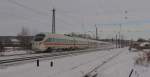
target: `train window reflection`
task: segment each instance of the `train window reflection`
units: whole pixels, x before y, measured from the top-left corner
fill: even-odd
[[[36,35],[34,40],[37,41],[42,41],[44,39],[45,35],[43,34],[38,34]]]

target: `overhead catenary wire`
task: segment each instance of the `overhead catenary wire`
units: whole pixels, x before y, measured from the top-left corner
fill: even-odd
[[[65,17],[71,19],[73,21],[78,22],[76,23],[81,23],[81,22],[78,17],[77,19],[77,16],[72,16],[68,14],[62,13],[57,12],[60,14],[57,14],[63,16],[63,19]]]
[[[31,7],[27,6],[15,0],[8,0],[8,2],[12,3],[21,7],[29,11],[36,13],[36,14],[42,15],[42,16],[49,16],[49,14],[52,14],[52,13],[46,13],[30,7]],[[61,12],[61,14],[65,14],[65,16],[68,16],[68,17],[74,17],[75,18],[75,16],[77,16],[77,14],[74,14],[74,13],[69,13],[69,12],[60,9],[58,10],[59,12],[58,12],[60,14],[59,12]],[[127,24],[127,23],[122,23],[122,24]],[[109,24],[106,24],[106,25],[109,25]],[[59,10],[61,10],[61,11],[59,11]],[[78,15],[79,17],[80,15]],[[62,12],[65,12],[65,13]],[[75,15],[73,16],[73,15]]]
[[[39,10],[32,8],[22,3],[15,0],[8,0],[8,2],[9,2],[16,5],[29,11],[42,16],[51,16],[48,14],[52,14],[50,12],[48,13],[43,12]],[[70,19],[77,24],[81,23],[80,24],[82,29],[83,27],[83,22],[82,22],[79,20],[78,20],[77,16],[81,16],[81,15],[76,13],[72,13],[67,11],[62,10],[58,8],[59,9],[57,15],[60,15]],[[70,25],[74,25],[76,24],[68,23],[66,19],[64,17],[65,20],[58,19],[58,21],[59,21],[65,24]],[[131,22],[133,21],[129,21],[126,23],[121,23],[124,24],[133,24],[137,22],[135,21]],[[106,25],[113,25],[111,24],[103,24]]]
[[[48,14],[52,14],[50,11],[49,13],[43,12],[34,8],[28,6],[22,3],[15,0],[7,0],[8,2],[17,6],[18,6],[19,9],[20,7],[28,11],[29,12],[31,12],[37,15],[47,17],[52,16]],[[22,14],[22,18],[26,19],[27,21],[28,22],[32,22],[30,21],[34,19],[31,18],[28,18],[23,15]],[[41,22],[39,19],[38,21],[36,20],[38,22],[41,24],[45,22]],[[48,19],[51,20],[51,19],[52,18]],[[35,21],[35,19],[33,20]]]
[[[59,19],[57,15],[57,20],[67,25],[72,26],[77,26],[77,24],[81,26],[80,28],[82,29],[84,33],[82,34],[86,34],[86,31],[84,21],[83,23],[79,21],[75,21],[77,22],[73,21],[75,24],[67,22],[65,18],[63,17],[65,20],[64,20],[60,18]],[[71,19],[73,19],[72,17]],[[65,17],[66,17],[66,16],[65,15]]]
[[[50,16],[48,15],[52,13],[49,13],[49,14],[38,10],[30,7],[19,2],[14,0],[6,0],[9,2],[23,8],[34,13],[45,16]]]
[[[40,15],[48,16],[50,16],[48,15],[53,13],[48,13],[50,14],[46,13],[45,13],[41,11],[35,9],[27,6],[18,2],[14,0],[7,0],[10,2],[23,8],[30,11]],[[63,20],[59,19],[58,20],[66,24],[73,25],[73,24],[68,23]],[[57,16],[57,18],[58,18],[58,17]]]
[[[76,14],[68,12],[69,11],[65,11],[60,9],[58,13],[62,14],[62,16],[64,16],[70,19],[76,23],[81,25],[81,28],[83,31],[85,35],[87,31],[86,32],[84,21],[84,16],[82,20],[82,18],[78,18],[76,17],[81,17],[81,15]],[[79,19],[80,19],[80,20],[79,21]]]
[[[76,24],[69,23],[62,19],[56,16],[56,19],[61,22],[65,24],[71,26],[69,25],[74,25]],[[56,20],[56,22],[57,22],[57,21]]]
[[[8,0],[8,2],[9,2],[16,5],[29,11],[39,15],[45,16],[49,16],[51,15],[48,15],[53,13],[48,13],[50,14],[43,12],[38,10],[30,7],[19,2],[15,0]],[[60,19],[61,18],[56,17],[58,20],[59,21],[65,24],[70,25],[75,25],[70,23],[69,23],[64,20]]]

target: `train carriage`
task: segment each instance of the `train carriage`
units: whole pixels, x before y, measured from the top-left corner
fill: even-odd
[[[93,48],[95,48],[99,46],[101,42],[94,40],[87,39],[75,37],[68,36],[63,34],[58,34],[44,33],[40,33],[36,35],[35,35],[34,39],[32,43],[32,49],[36,51],[50,51],[56,49],[64,49],[62,50],[67,49],[67,50],[78,49]]]

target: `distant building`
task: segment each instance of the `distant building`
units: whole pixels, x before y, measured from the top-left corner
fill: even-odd
[[[10,39],[12,44],[16,46],[16,45],[20,45],[21,44],[20,40],[13,38],[14,39]]]
[[[19,46],[21,46],[22,43],[20,41],[18,37],[19,36],[0,36],[0,43],[6,47]],[[25,39],[32,40],[33,38],[33,36],[24,36],[23,38]]]

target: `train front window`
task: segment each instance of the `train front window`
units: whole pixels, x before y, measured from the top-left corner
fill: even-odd
[[[37,34],[35,37],[34,41],[42,41],[44,39],[45,35],[43,34]]]

